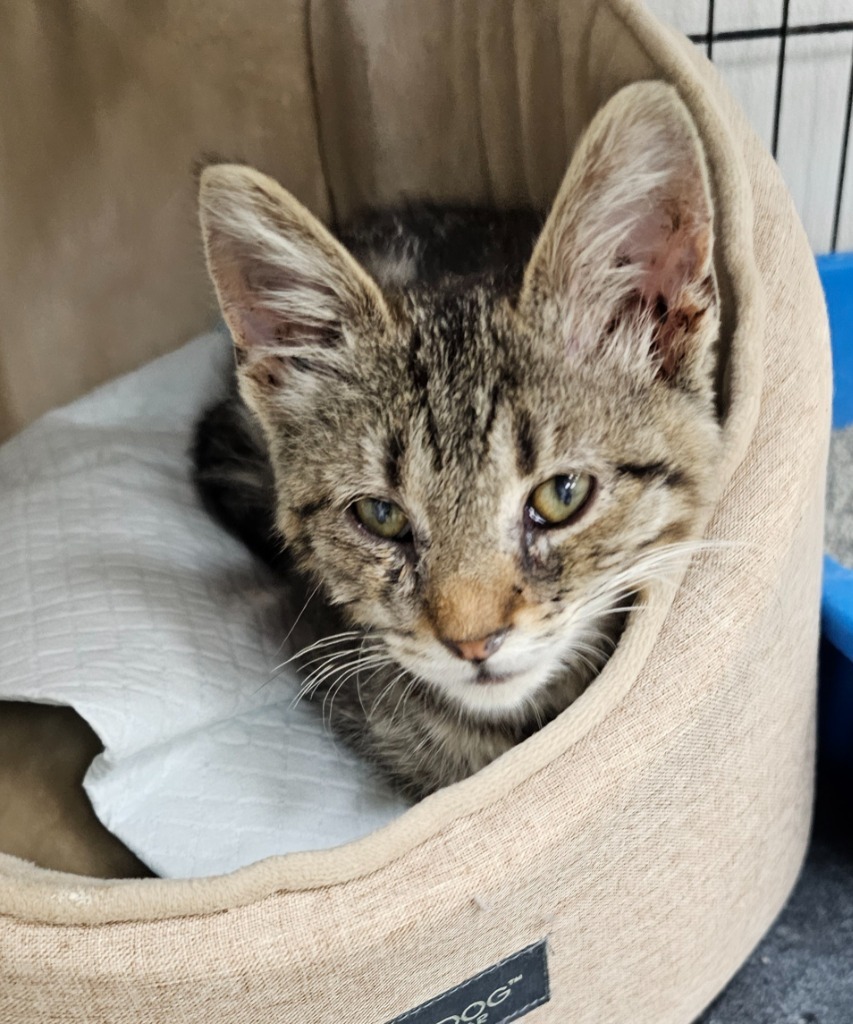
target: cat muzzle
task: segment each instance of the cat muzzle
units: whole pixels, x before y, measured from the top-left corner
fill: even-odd
[[[492,633],[485,637],[469,641],[455,641],[442,638],[442,642],[453,654],[462,659],[477,664],[483,663],[500,648],[508,632],[508,628],[503,628]]]

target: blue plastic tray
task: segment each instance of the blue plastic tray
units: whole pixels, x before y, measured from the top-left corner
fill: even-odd
[[[820,742],[822,756],[827,760],[853,769],[853,570],[846,569],[827,556],[824,561],[822,624],[820,716]],[[853,422],[853,253],[819,257],[818,266],[827,300],[831,332],[834,376],[833,427],[843,427]]]

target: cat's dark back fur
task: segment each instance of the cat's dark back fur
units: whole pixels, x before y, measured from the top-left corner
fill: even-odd
[[[393,209],[366,211],[336,232],[340,240],[382,286],[417,283],[426,288],[445,289],[452,280],[488,275],[496,281],[498,287],[510,293],[518,291],[524,270],[544,221],[544,213],[528,207],[499,210],[495,208],[421,202]]]

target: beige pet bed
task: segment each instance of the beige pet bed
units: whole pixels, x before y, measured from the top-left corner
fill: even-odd
[[[636,616],[599,681],[559,719],[477,776],[428,799],[379,832],[346,847],[267,860],[230,875],[197,881],[95,880],[69,871],[130,871],[114,847],[87,861],[98,840],[94,825],[71,817],[63,780],[29,771],[34,761],[76,744],[78,761],[93,753],[71,717],[45,721],[20,710],[0,716],[0,846],[64,871],[49,871],[14,856],[0,856],[0,1022],[383,1024],[399,1017],[408,1024],[502,1023],[509,1012],[545,1024],[688,1024],[717,993],[766,930],[791,889],[806,845],[812,792],[815,668],[829,373],[825,310],[808,246],[777,171],[702,56],[630,0],[308,0],[116,5],[87,0],[39,20],[27,4],[6,15],[0,46],[4,76],[0,259],[3,323],[0,363],[7,434],[46,408],[197,333],[213,316],[194,219],[191,164],[209,152],[258,164],[326,218],[401,196],[545,203],[554,192],[581,129],[604,99],[630,80],[657,76],[677,84],[706,141],[717,197],[721,274],[728,317],[724,351],[726,456],[709,536],[735,543],[696,560],[677,590],[658,593],[652,609]],[[502,992],[514,979],[487,973],[470,988],[456,986],[545,939],[550,983],[519,1008]]]

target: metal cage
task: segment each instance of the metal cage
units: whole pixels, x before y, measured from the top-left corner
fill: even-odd
[[[780,41],[776,72],[772,138],[771,148],[774,158],[777,156],[787,48],[787,39],[797,36],[834,34],[842,32],[853,32],[853,20],[841,20],[808,24],[791,24],[789,19],[790,13],[790,0],[782,0],[781,19],[779,25],[726,31],[715,31],[715,0],[708,0],[706,28],[703,33],[690,34],[691,41],[704,47],[708,58],[713,60],[716,47],[733,41],[776,38]],[[844,125],[841,136],[839,170],[836,186],[830,248],[832,253],[837,250],[850,139],[851,115],[853,111],[853,49],[852,45],[847,91]]]

